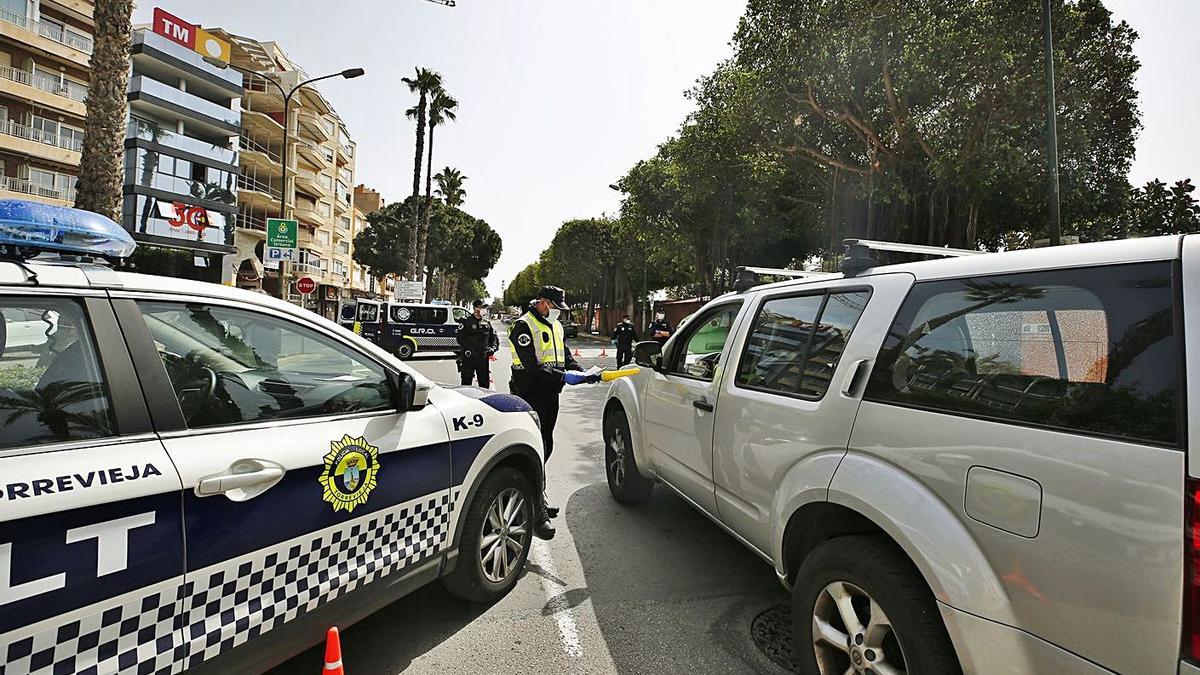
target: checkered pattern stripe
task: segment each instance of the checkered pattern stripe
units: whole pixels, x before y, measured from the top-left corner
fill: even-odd
[[[343,528],[272,547],[203,571],[184,586],[184,630],[189,646],[187,666],[192,667],[320,606],[324,603],[386,575],[422,561],[441,550],[448,538],[452,499],[444,494],[416,501],[393,511],[382,512]]]
[[[419,348],[447,347],[457,349],[459,346],[456,338],[450,337],[408,336],[415,341]]]
[[[197,665],[378,578],[423,561],[443,550],[449,540],[452,518],[461,490],[457,487],[450,493],[430,496],[317,533],[286,542],[189,574],[185,585],[164,584],[74,612],[84,618],[62,623],[47,622],[32,635],[0,643],[0,675],[58,675],[64,673],[166,675]]]
[[[179,623],[175,608],[178,597],[178,585],[162,585],[157,592],[131,594],[105,608],[101,605],[81,618],[58,625],[51,625],[35,634],[0,645],[4,659],[0,667],[0,675],[80,673],[84,675],[99,675],[109,673],[166,674],[182,670],[174,665],[180,663],[184,652],[176,643],[173,631]]]

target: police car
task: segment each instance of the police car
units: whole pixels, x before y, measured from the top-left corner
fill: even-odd
[[[340,323],[386,351],[402,359],[410,358],[419,351],[453,351],[458,349],[457,336],[459,322],[470,314],[465,308],[440,304],[384,302],[363,299],[345,303],[340,309]]]
[[[231,672],[260,671],[321,640],[327,627],[352,623],[439,576],[453,593],[478,602],[498,599],[515,585],[531,544],[532,521],[543,484],[542,449],[536,417],[514,396],[479,389],[438,387],[384,351],[331,322],[280,300],[219,285],[129,273],[100,261],[130,254],[135,244],[121,227],[92,213],[0,199],[0,587],[0,673],[173,673],[196,667]]]

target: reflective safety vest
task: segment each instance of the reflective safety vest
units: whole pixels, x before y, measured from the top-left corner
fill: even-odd
[[[523,322],[529,327],[534,351],[539,363],[560,367],[565,366],[565,341],[564,330],[560,322],[554,321],[550,327],[533,316],[532,312],[527,312],[512,323],[509,331],[510,347],[512,359],[512,368],[517,369],[523,369],[517,350],[517,345],[513,337],[513,330],[519,322]]]

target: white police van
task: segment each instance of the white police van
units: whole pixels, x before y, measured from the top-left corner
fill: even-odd
[[[321,640],[328,626],[352,623],[439,576],[455,594],[478,601],[495,600],[513,587],[526,559],[544,479],[537,417],[517,398],[482,389],[438,387],[384,351],[323,318],[279,300],[223,286],[127,273],[98,261],[99,257],[129,255],[135,244],[117,224],[89,213],[0,199],[0,608],[0,673],[174,673],[195,667],[231,672],[260,671]],[[29,255],[55,249],[61,257]]]

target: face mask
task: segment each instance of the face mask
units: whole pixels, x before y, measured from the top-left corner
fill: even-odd
[[[548,313],[548,319],[551,321],[557,321],[561,314],[560,310],[555,308],[551,308]]]

